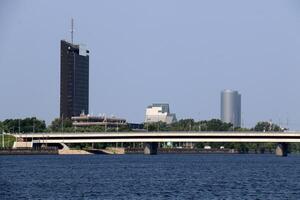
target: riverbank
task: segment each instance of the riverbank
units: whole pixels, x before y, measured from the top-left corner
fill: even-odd
[[[33,149],[29,148],[19,149],[6,148],[2,148],[1,150],[0,148],[0,155],[59,155],[58,150],[57,148],[39,149]]]
[[[67,149],[47,148],[20,148],[16,149],[10,148],[0,148],[0,155],[83,155],[102,154],[125,154],[125,149],[123,148],[116,148],[96,149]]]
[[[8,148],[0,149],[0,155],[81,155],[102,154],[106,154],[111,155],[116,154],[120,155],[127,154],[144,154],[144,148],[114,148],[110,147],[105,149],[66,149],[48,148],[34,149],[28,148],[16,149]],[[260,152],[256,151],[240,152],[236,150],[232,149],[202,149],[180,148],[158,148],[158,154],[272,154],[275,152],[268,151]]]
[[[205,149],[187,148],[158,148],[158,154],[235,154],[239,153],[239,152],[233,149]],[[144,149],[142,148],[126,148],[125,151],[126,154],[142,154],[144,153]]]

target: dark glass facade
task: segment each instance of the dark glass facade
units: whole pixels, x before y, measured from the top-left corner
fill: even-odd
[[[70,118],[73,116],[79,116],[83,112],[88,115],[89,105],[89,51],[85,49],[81,48],[81,46],[72,44],[63,40],[61,42],[61,73],[60,96],[60,116],[64,118]]]

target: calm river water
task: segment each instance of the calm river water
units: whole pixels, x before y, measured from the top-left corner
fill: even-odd
[[[274,155],[189,155],[167,154],[151,156],[141,155],[115,155],[51,156],[0,156],[0,199],[300,199],[300,156],[278,157]]]

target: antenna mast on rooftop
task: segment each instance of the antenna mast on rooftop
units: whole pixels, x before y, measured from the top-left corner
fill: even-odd
[[[73,45],[73,41],[74,27],[74,20],[75,19],[71,18],[71,42]]]

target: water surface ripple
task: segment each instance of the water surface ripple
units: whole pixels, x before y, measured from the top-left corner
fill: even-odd
[[[154,156],[138,155],[89,155],[77,156],[73,155],[59,156],[52,155],[44,156],[0,156],[0,199],[280,199],[300,199],[300,156],[278,157],[271,155],[192,155],[167,154]]]

